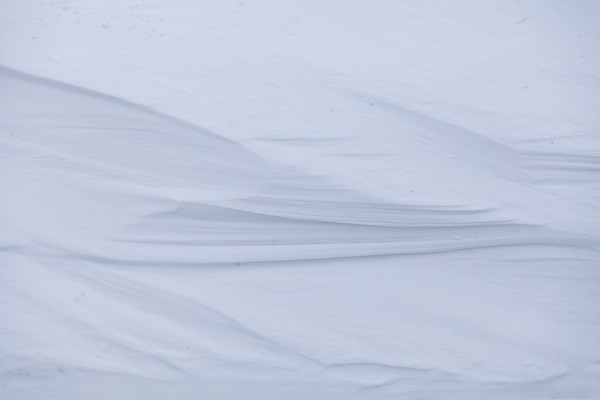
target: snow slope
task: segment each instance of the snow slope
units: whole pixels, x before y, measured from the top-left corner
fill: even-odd
[[[596,3],[428,1],[225,2],[161,1],[6,1],[0,3],[0,98],[1,254],[0,395],[13,399],[114,398],[366,398],[499,399],[600,398],[600,207],[600,101],[599,8]]]

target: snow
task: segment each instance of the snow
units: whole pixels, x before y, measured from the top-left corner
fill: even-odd
[[[0,4],[0,177],[0,276],[0,398],[21,399],[180,399],[212,398],[219,399],[383,399],[600,399],[600,198],[600,27],[598,2],[506,1],[498,4],[469,1],[264,1],[6,0]]]

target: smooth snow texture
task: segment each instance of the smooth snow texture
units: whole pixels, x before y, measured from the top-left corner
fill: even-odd
[[[488,3],[465,1],[333,1],[318,2],[238,1],[6,1],[0,3],[0,173],[3,185],[0,201],[0,397],[13,399],[254,398],[558,399],[600,398],[600,270],[600,71],[598,5],[590,0],[566,5],[539,1]]]

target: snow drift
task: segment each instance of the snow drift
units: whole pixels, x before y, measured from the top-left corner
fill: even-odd
[[[600,141],[596,108],[599,88],[596,17],[600,11],[592,2],[560,9],[541,2],[507,3],[503,8],[466,3],[326,2],[318,6],[293,2],[227,3],[179,1],[109,2],[101,7],[90,2],[4,2],[0,14],[5,31],[0,76],[1,276],[0,391],[8,398],[325,398],[596,398],[599,394],[600,335],[598,289],[600,250]]]

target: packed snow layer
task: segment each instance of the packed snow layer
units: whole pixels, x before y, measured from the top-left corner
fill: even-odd
[[[600,380],[600,89],[598,4],[584,1],[569,5],[535,1],[486,4],[475,2],[280,2],[106,1],[6,1],[0,4],[1,45],[0,94],[1,257],[0,302],[0,395],[10,399],[116,398],[366,398],[497,399],[600,398]]]

